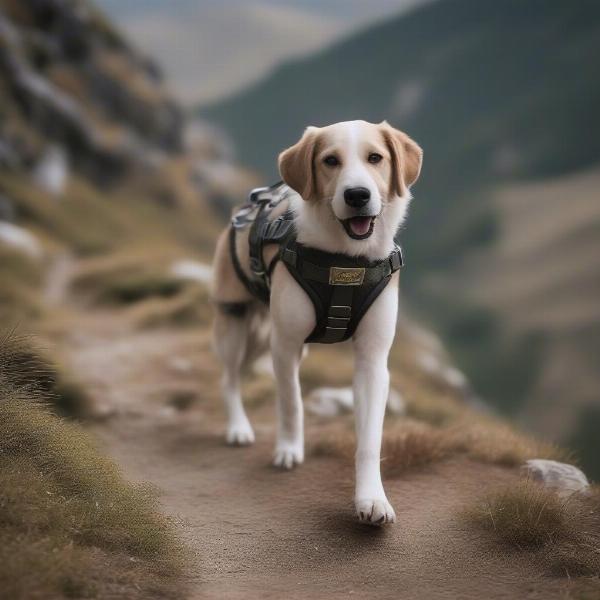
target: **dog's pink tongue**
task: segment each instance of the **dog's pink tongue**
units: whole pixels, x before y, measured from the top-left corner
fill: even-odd
[[[350,220],[350,226],[354,234],[361,236],[367,233],[369,230],[371,222],[371,217],[355,217]]]

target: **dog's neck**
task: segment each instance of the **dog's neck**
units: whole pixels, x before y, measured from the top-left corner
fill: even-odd
[[[398,197],[384,204],[382,212],[376,220],[373,232],[369,238],[362,240],[356,240],[348,236],[343,226],[334,215],[327,203],[318,200],[306,202],[298,195],[294,195],[290,200],[290,206],[294,213],[297,236],[297,241],[307,246],[331,253],[338,253],[350,256],[363,256],[372,261],[385,259],[393,250],[395,246],[394,239],[406,215],[410,197]]]

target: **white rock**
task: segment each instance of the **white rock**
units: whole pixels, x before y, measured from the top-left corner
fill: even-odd
[[[522,471],[533,480],[541,482],[546,486],[555,490],[559,495],[564,497],[569,496],[575,493],[584,491],[589,488],[590,484],[585,474],[575,466],[551,460],[541,459],[530,459],[522,467]]]
[[[183,259],[172,263],[170,270],[171,274],[178,278],[196,281],[204,284],[208,284],[212,277],[212,269],[210,266],[195,260],[187,259]]]
[[[47,193],[53,196],[58,196],[63,193],[69,176],[69,167],[67,154],[60,146],[54,145],[49,147],[34,169],[33,174],[33,179],[38,186]]]
[[[405,401],[400,392],[393,388],[390,388],[390,390],[387,404],[387,408],[389,412],[395,415],[402,415],[406,414],[406,405]]]
[[[422,370],[430,374],[441,375],[443,371],[443,367],[438,357],[433,354],[429,352],[420,352],[416,357],[417,364],[422,368]]]
[[[174,370],[183,373],[191,372],[193,367],[192,361],[188,359],[183,357],[179,357],[175,356],[169,362],[170,367]]]
[[[321,387],[312,391],[308,397],[306,403],[306,407],[308,411],[315,415],[325,417],[331,417],[352,411],[353,405],[353,391],[351,387]],[[405,403],[400,393],[391,387],[387,407],[392,414],[405,414],[406,410]]]
[[[439,355],[439,354],[443,353],[443,345],[440,339],[432,332],[416,324],[407,322],[403,324],[403,328],[408,335],[415,343],[415,344],[423,349]]]
[[[444,380],[451,386],[457,388],[463,388],[467,386],[467,379],[465,375],[459,370],[454,367],[446,367],[443,372]]]
[[[318,416],[331,417],[351,410],[353,406],[353,392],[351,387],[342,387],[338,388],[332,387],[323,387],[315,389],[311,392],[306,402],[306,407],[309,412]]]
[[[40,259],[43,253],[41,245],[35,236],[25,229],[13,224],[5,222],[0,222],[0,243],[1,243],[34,259]]]
[[[256,360],[253,365],[253,371],[258,375],[272,376],[273,378],[275,375],[271,354],[269,353],[265,353]]]

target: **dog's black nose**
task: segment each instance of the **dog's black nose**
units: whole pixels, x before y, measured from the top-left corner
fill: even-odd
[[[366,205],[370,198],[370,191],[366,188],[362,187],[346,188],[344,194],[344,198],[346,203],[350,206],[354,208],[360,208]]]

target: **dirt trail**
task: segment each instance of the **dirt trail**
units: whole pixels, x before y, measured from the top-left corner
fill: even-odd
[[[182,536],[197,556],[188,575],[191,598],[420,598],[541,598],[564,598],[566,581],[547,578],[527,555],[504,554],[463,524],[457,514],[482,488],[517,478],[513,471],[461,460],[443,462],[386,482],[388,495],[398,514],[398,524],[387,529],[374,529],[355,523],[352,505],[352,464],[339,459],[310,456],[310,448],[324,425],[320,420],[308,418],[308,454],[306,463],[294,472],[280,472],[269,466],[274,435],[272,403],[256,403],[249,411],[257,433],[257,444],[250,448],[228,448],[222,440],[223,420],[217,390],[217,368],[210,352],[207,332],[177,329],[134,331],[118,313],[73,308],[72,327],[63,347],[73,368],[82,378],[107,417],[91,428],[130,478],[155,483],[166,512],[179,519]]]

